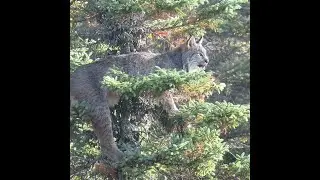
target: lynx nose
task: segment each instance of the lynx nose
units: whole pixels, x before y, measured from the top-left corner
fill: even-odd
[[[205,59],[204,62],[207,63],[208,63],[208,59]]]

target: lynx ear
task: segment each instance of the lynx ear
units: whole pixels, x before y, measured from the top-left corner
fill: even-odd
[[[192,35],[187,42],[187,46],[188,48],[195,47],[197,43],[196,42],[194,37]]]
[[[199,39],[198,44],[202,44],[203,40],[203,36],[201,36],[200,41]]]

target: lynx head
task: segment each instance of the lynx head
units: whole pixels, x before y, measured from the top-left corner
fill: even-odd
[[[187,42],[185,46],[184,51],[182,54],[183,69],[187,71],[187,72],[191,72],[197,70],[204,70],[206,67],[209,61],[209,59],[207,56],[205,48],[202,46],[202,42],[203,38],[202,36],[198,42],[197,43],[194,37],[192,36]]]

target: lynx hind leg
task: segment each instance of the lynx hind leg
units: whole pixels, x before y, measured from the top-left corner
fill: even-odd
[[[122,158],[123,156],[123,152],[119,150],[113,136],[112,123],[110,111],[108,104],[108,101],[103,92],[101,96],[91,97],[88,102],[89,102],[90,110],[90,115],[92,123],[93,129],[98,138],[100,145],[102,153],[105,156],[115,163],[119,162]]]
[[[172,115],[178,112],[179,112],[179,110],[176,106],[175,102],[174,102],[172,94],[168,91],[165,91],[160,97],[160,102],[163,106],[166,111],[167,111],[169,115]]]

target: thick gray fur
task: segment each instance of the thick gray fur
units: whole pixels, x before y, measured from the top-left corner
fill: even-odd
[[[206,51],[202,45],[202,37],[197,43],[193,36],[186,42],[186,44],[170,52],[159,54],[143,52],[134,53],[115,56],[110,56],[105,59],[94,62],[80,67],[71,75],[70,88],[70,97],[72,102],[77,101],[85,101],[88,105],[94,131],[98,137],[103,155],[115,163],[119,162],[123,156],[123,152],[119,150],[114,140],[112,129],[112,124],[109,106],[110,108],[117,103],[119,99],[119,95],[106,89],[101,88],[101,82],[105,74],[109,72],[110,68],[115,66],[120,68],[127,73],[131,75],[145,75],[151,73],[154,69],[156,65],[161,68],[182,70],[183,69],[189,72],[199,69],[204,69],[209,61]],[[164,100],[163,102],[168,111],[176,112],[179,109],[177,109],[170,93],[166,92],[163,96]]]

